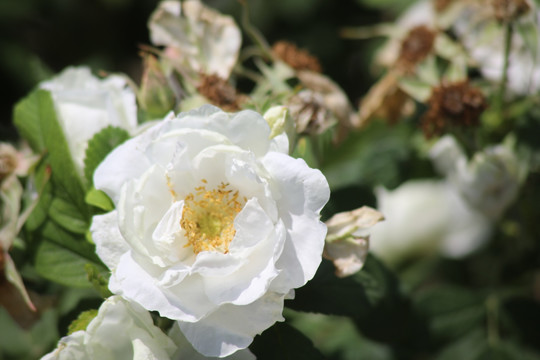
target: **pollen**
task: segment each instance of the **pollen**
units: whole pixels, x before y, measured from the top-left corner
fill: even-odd
[[[221,183],[217,188],[208,190],[206,187],[208,182],[204,178],[202,181],[203,185],[196,187],[194,192],[187,195],[184,200],[184,205],[180,222],[181,226],[185,232],[187,240],[185,247],[191,246],[195,254],[205,251],[217,251],[223,253],[228,253],[230,243],[234,237],[236,232],[234,228],[234,220],[236,216],[242,209],[245,203],[246,199],[239,196],[239,192],[230,189],[228,183]]]

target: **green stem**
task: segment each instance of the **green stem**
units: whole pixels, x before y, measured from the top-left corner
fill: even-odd
[[[249,8],[248,4],[249,0],[238,0],[243,7],[242,16],[242,25],[244,29],[248,35],[259,49],[260,49],[266,58],[270,59],[274,59],[272,52],[269,45],[266,40],[255,27],[254,28],[250,22],[249,13]]]
[[[507,23],[505,26],[504,51],[504,56],[502,74],[498,95],[496,101],[497,111],[501,124],[504,118],[503,113],[504,110],[505,95],[508,78],[508,72],[510,52],[512,46],[513,28],[511,23]]]
[[[499,342],[500,338],[499,329],[499,300],[496,295],[491,295],[486,299],[487,325],[487,332],[488,342],[491,346],[495,346]]]

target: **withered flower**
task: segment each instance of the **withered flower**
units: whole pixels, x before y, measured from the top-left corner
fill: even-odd
[[[492,0],[491,4],[493,8],[495,18],[502,23],[506,23],[510,22],[527,13],[530,9],[530,5],[524,0]]]
[[[486,99],[480,90],[472,86],[466,81],[462,81],[456,83],[446,84],[433,88],[431,97],[428,102],[429,108],[420,121],[424,133],[427,138],[441,134],[452,127],[470,127],[478,125],[480,116],[487,106]]]
[[[424,25],[414,27],[410,30],[406,38],[402,41],[399,56],[396,64],[405,68],[405,70],[411,70],[414,66],[422,61],[432,52],[437,32]]]
[[[298,48],[295,44],[283,40],[275,43],[272,48],[274,55],[283,61],[296,70],[307,70],[316,72],[321,73],[321,66],[317,58],[311,54],[306,50]]]
[[[201,73],[200,76],[200,82],[197,88],[198,92],[210,101],[214,105],[218,106],[227,111],[233,112],[240,110],[240,105],[243,100],[243,96],[239,95],[234,87],[224,79],[215,74],[209,75]]]
[[[14,173],[17,167],[18,163],[18,156],[16,150],[10,145],[6,143],[0,143],[0,184],[3,179]]]
[[[348,129],[357,126],[358,119],[345,93],[336,83],[326,76],[312,71],[297,71],[297,76],[304,88],[297,94],[291,98],[288,105],[292,116],[295,120],[296,124],[296,129],[298,133],[320,134],[336,123],[338,124],[337,134],[334,140],[338,142],[344,138]]]
[[[436,11],[436,12],[440,13],[446,10],[455,0],[434,0],[434,7]]]

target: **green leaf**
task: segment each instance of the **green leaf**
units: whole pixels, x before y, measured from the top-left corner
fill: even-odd
[[[94,189],[96,188],[91,188],[86,195],[85,200],[88,204],[96,207],[106,211],[110,211],[114,209],[114,205],[112,201],[107,194],[100,190]]]
[[[507,300],[501,308],[504,317],[510,321],[513,330],[517,332],[524,343],[530,346],[535,346],[540,349],[538,341],[540,338],[540,328],[538,324],[540,324],[540,303],[533,298],[525,298],[516,297]],[[538,218],[534,217],[535,221]]]
[[[488,349],[486,341],[486,335],[483,329],[477,329],[469,332],[458,341],[444,349],[436,358],[436,360],[453,360],[457,359],[464,360],[473,360],[480,359],[481,354]]]
[[[50,167],[45,157],[38,165],[33,175],[27,180],[26,191],[24,198],[25,208],[33,202],[35,194],[39,193],[39,200],[32,212],[25,223],[25,228],[29,231],[35,231],[46,220],[53,197],[52,190],[52,185],[50,181],[51,172]]]
[[[98,313],[98,309],[92,309],[90,310],[84,311],[81,313],[79,315],[69,326],[67,335],[70,335],[75,332],[81,330],[86,330],[87,327],[90,322],[96,317]]]
[[[534,352],[527,348],[521,347],[518,343],[511,341],[502,341],[489,348],[481,355],[480,359],[485,360],[512,360],[516,359],[525,360],[540,360],[540,355]]]
[[[42,128],[45,146],[49,154],[48,160],[51,168],[51,177],[54,187],[54,192],[55,196],[60,197],[66,201],[72,203],[83,217],[89,217],[89,212],[88,207],[84,201],[84,197],[86,190],[78,171],[72,159],[69,147],[65,138],[62,127],[58,121],[55,113],[52,99],[49,92],[42,90],[38,90],[38,94],[48,109],[47,115],[42,118],[43,123]]]
[[[29,220],[28,228],[34,229],[44,221],[44,211],[49,207],[51,199],[51,193],[65,204],[71,204],[70,208],[71,218],[87,222],[89,215],[89,209],[84,201],[85,187],[78,171],[72,160],[71,155],[62,127],[57,118],[52,97],[48,91],[36,89],[16,106],[15,111],[14,121],[22,136],[28,140],[34,151],[48,154],[37,168],[36,175],[36,184],[38,188],[43,185],[45,176],[50,176],[52,185],[46,184],[46,188],[42,195],[43,197]],[[71,229],[80,231],[81,223],[76,224],[63,218],[59,222]],[[58,215],[55,219],[59,219]]]
[[[358,327],[366,337],[378,341],[388,342],[398,348],[407,348],[399,351],[412,351],[426,346],[427,328],[422,318],[418,317],[407,298],[401,292],[396,278],[371,253],[367,258],[363,269],[354,275],[344,278],[337,278],[334,274],[333,264],[325,259],[321,264],[314,278],[303,287],[297,290],[294,300],[286,302],[286,306],[297,311],[316,312],[329,315],[336,315],[347,316],[353,319]]]
[[[466,289],[455,286],[448,286],[435,287],[419,293],[416,299],[416,306],[419,312],[425,315],[429,322],[429,326],[432,334],[436,340],[446,340],[457,339],[470,329],[482,326],[485,321],[485,304],[484,297]]]
[[[42,241],[37,247],[35,259],[35,266],[38,273],[45,278],[68,286],[85,287],[91,287],[85,266],[88,262],[96,267],[98,273],[107,271],[100,261],[95,252],[95,246],[86,241],[84,234],[77,234],[67,231],[52,221],[47,221],[43,227],[41,234]]]
[[[529,349],[521,346],[516,342],[509,340],[498,340],[491,343],[487,339],[486,333],[483,329],[477,328],[469,332],[458,341],[445,348],[440,353],[436,360],[452,360],[456,359],[465,360],[512,360],[516,359],[525,360],[539,360],[540,356]]]
[[[69,232],[65,230],[51,221],[47,221],[44,226],[41,235],[43,240],[51,242],[63,247],[95,263],[101,263],[95,252],[95,246],[87,241],[84,234],[77,234]]]
[[[43,241],[38,247],[36,254],[35,265],[36,271],[43,277],[47,279],[67,286],[80,287],[90,287],[91,283],[88,280],[85,266],[90,260],[66,248],[52,242],[47,241]]]
[[[356,2],[362,6],[371,7],[369,8],[384,10],[389,11],[396,14],[410,6],[415,0],[356,0]]]
[[[93,184],[93,175],[96,168],[113,149],[128,139],[129,139],[129,134],[123,129],[117,127],[109,126],[96,133],[88,143],[88,147],[87,147],[84,161],[85,167],[84,171],[85,177],[89,184]]]
[[[44,118],[50,116],[51,110],[49,100],[38,91],[32,91],[29,95],[18,102],[14,109],[14,123],[22,137],[26,139],[35,152],[40,153],[45,149],[45,143],[43,135],[43,130]],[[51,109],[54,113],[54,108]]]
[[[391,188],[396,186],[402,182],[402,168],[406,169],[405,162],[411,157],[412,149],[411,140],[412,130],[407,124],[401,123],[391,127],[380,122],[374,121],[362,132],[351,134],[338,148],[330,147],[324,151],[324,160],[320,168],[328,180],[332,191],[352,185],[376,186],[381,185]]]
[[[394,359],[392,352],[389,346],[368,340],[361,335],[352,320],[346,317],[309,313],[296,312],[285,308],[284,315],[289,323],[295,328],[312,340],[316,348],[320,350],[325,357],[334,359],[353,360],[359,359],[380,360],[389,360]]]
[[[88,263],[85,265],[85,269],[88,275],[88,279],[104,299],[114,294],[109,291],[108,286],[109,281],[108,276],[106,277],[100,272],[100,268],[93,264]],[[110,275],[110,273],[106,271],[105,275]]]
[[[59,337],[56,311],[52,308],[41,313],[36,323],[30,329],[26,330],[22,329],[13,319],[5,308],[0,306],[0,327],[1,331],[0,342],[0,359],[34,360],[39,358],[54,347]]]
[[[321,353],[315,348],[310,340],[297,330],[286,323],[279,322],[256,337],[250,347],[251,350],[258,360],[272,360],[276,359],[291,360],[311,360],[324,359]]]
[[[388,271],[383,268],[381,263],[369,254],[363,269],[352,276],[341,278],[336,277],[333,264],[327,260],[323,260],[314,278],[303,287],[297,290],[294,300],[286,303],[288,307],[300,311],[317,312],[330,315],[340,315],[360,319],[367,317],[379,303],[386,299],[399,297],[396,280]]]
[[[51,202],[49,210],[49,214],[52,220],[65,229],[78,234],[84,234],[88,230],[89,226],[88,220],[81,216],[76,207],[72,204],[60,198],[56,197]]]

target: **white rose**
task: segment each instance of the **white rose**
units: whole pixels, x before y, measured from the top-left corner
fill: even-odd
[[[504,212],[517,198],[520,186],[527,173],[527,166],[517,155],[513,150],[511,144],[500,144],[488,147],[478,152],[469,160],[463,150],[453,136],[445,135],[430,149],[430,156],[437,170],[447,178],[467,202],[471,206],[493,220],[500,218]]]
[[[198,351],[207,356],[226,356],[249,345],[254,336],[281,319],[284,297],[293,295],[292,289],[302,286],[313,277],[320,263],[327,228],[319,219],[319,212],[329,198],[329,186],[320,171],[309,168],[304,161],[287,156],[288,145],[282,141],[277,142],[270,139],[270,129],[263,117],[251,110],[228,114],[208,105],[176,117],[169,116],[163,122],[116,148],[95,171],[94,185],[108,194],[116,204],[116,210],[104,215],[95,216],[91,228],[98,255],[112,271],[109,287],[112,292],[137,302],[147,309],[158,311],[162,316],[177,320],[183,333]]]
[[[39,87],[50,91],[53,99],[59,122],[62,128],[71,153],[72,158],[81,175],[84,168],[84,159],[88,141],[98,132],[109,125],[125,129],[131,133],[136,129],[137,121],[136,99],[132,90],[126,85],[126,81],[120,76],[114,75],[101,79],[94,77],[88,67],[69,67],[51,80],[41,83]]]
[[[504,25],[499,24],[493,15],[490,7],[486,8],[482,4],[472,4],[467,5],[454,25],[453,29],[465,47],[485,78],[495,83],[500,83],[503,74],[505,51],[504,35],[505,31]],[[528,13],[515,20],[515,28],[520,30],[514,32],[512,36],[508,63],[506,88],[509,96],[524,95],[535,95],[540,89],[540,36],[538,36],[538,23],[540,19],[540,11],[533,2],[527,2],[531,9]]]
[[[373,226],[370,231],[370,249],[389,264],[397,264],[405,260],[418,256],[427,255],[439,252],[448,257],[457,258],[465,256],[480,247],[487,239],[490,233],[491,223],[484,215],[471,208],[450,183],[438,180],[416,180],[406,182],[391,192],[383,188],[376,189],[377,203],[377,208],[384,216],[386,220]]]
[[[60,339],[57,348],[52,352],[44,356],[41,360],[82,360],[86,359],[115,360],[156,360],[171,359],[176,350],[176,346],[171,339],[155,326],[149,313],[138,304],[129,303],[118,296],[114,296],[107,299],[101,306],[96,317],[90,322],[85,330],[80,330]]]

